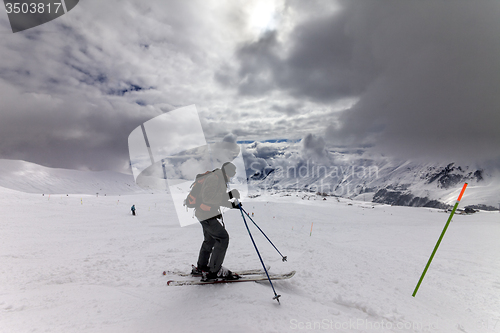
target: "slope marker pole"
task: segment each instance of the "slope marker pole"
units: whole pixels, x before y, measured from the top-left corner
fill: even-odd
[[[457,200],[453,209],[441,234],[428,261],[426,266],[423,272],[413,293],[412,295],[414,298],[416,294],[430,265],[435,254],[443,238],[445,233],[458,206],[466,188],[468,184],[466,183],[465,183]]]

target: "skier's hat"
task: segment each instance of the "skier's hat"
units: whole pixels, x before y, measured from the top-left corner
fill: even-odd
[[[233,163],[229,162],[225,162],[222,166],[222,170],[227,174],[235,174],[236,172],[236,167]]]

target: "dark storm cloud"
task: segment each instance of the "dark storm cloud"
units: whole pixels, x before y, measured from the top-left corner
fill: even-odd
[[[237,55],[241,62],[241,65],[238,74],[240,82],[238,88],[239,92],[244,95],[251,95],[266,94],[275,88],[275,72],[279,71],[281,67],[281,62],[277,54],[277,49],[279,45],[276,39],[276,32],[269,32],[256,42],[247,44],[237,51]]]
[[[275,89],[286,91],[291,95],[298,98],[310,98],[318,102],[329,102],[336,99],[359,95],[364,89],[379,73],[379,65],[370,57],[369,50],[365,47],[358,45],[353,37],[348,34],[347,27],[350,17],[345,11],[330,10],[326,9],[323,13],[318,13],[318,8],[325,7],[324,3],[315,3],[316,7],[304,7],[303,2],[290,1],[289,6],[298,11],[304,11],[306,18],[296,24],[286,37],[279,39],[279,31],[270,31],[255,42],[249,42],[239,47],[236,54],[239,64],[239,68],[236,76],[230,79],[227,66],[218,71],[220,78],[219,82],[223,84],[239,82],[238,88],[241,95],[251,95],[266,94]]]
[[[357,44],[369,46],[376,61],[384,65],[383,71],[370,83],[357,104],[344,113],[340,121],[340,129],[331,133],[336,138],[351,138],[354,143],[372,141],[383,151],[402,155],[409,158],[415,157],[446,160],[455,159],[466,161],[493,158],[500,155],[500,93],[500,40],[497,35],[500,30],[500,1],[431,1],[413,2],[389,1],[381,3],[371,2],[351,8],[352,18],[347,27]]]
[[[213,15],[225,11],[217,9],[217,4],[194,0],[188,5],[181,1],[105,1],[91,1],[83,3],[70,13],[45,25],[15,34],[3,33],[0,43],[0,158],[21,159],[53,167],[102,170],[110,169],[126,171],[128,162],[128,136],[133,129],[153,117],[181,106],[210,101],[213,94],[210,88],[214,72],[205,70],[220,57],[216,52],[208,53],[208,45],[222,53],[224,46],[223,34],[216,31],[224,27],[224,20],[215,20]],[[0,15],[0,27],[8,27],[7,15]]]
[[[346,18],[337,14],[332,16],[322,18],[297,26],[292,33],[291,51],[285,62],[286,70],[276,71],[276,77],[280,87],[289,90],[292,95],[311,98],[317,101],[329,101],[339,98],[357,95],[362,87],[355,85],[353,69],[351,63],[353,40],[347,37],[345,31]]]
[[[286,115],[290,116],[294,115],[299,114],[302,108],[303,108],[303,104],[301,103],[292,103],[294,104],[283,105],[275,104],[271,106],[271,110],[286,114]]]
[[[237,136],[235,134],[229,133],[231,134],[227,134],[222,140],[222,142],[236,143],[237,141]]]
[[[324,157],[326,153],[325,148],[326,147],[325,142],[323,138],[310,133],[310,134],[306,135],[302,140],[302,147],[305,155],[308,156],[320,158]]]
[[[127,136],[135,128],[137,123],[150,117],[140,116],[140,107],[131,105],[117,100],[113,101],[113,105],[107,101],[98,99],[90,101],[79,96],[72,95],[65,99],[54,97],[48,94],[36,93],[24,93],[0,80],[0,88],[10,99],[3,99],[2,110],[2,122],[0,122],[0,153],[3,158],[18,159],[37,162],[46,165],[65,168],[102,170],[111,169],[120,170],[126,168],[128,161]],[[118,111],[127,116],[121,117],[112,117]]]
[[[128,96],[131,100],[134,93],[140,94],[143,88],[139,86],[141,79],[131,80],[127,74],[114,73],[112,54],[106,52],[94,43],[93,39],[62,26],[63,33],[36,34],[36,41],[29,37],[33,32],[28,32],[5,36],[1,49],[2,61],[0,65],[0,94],[2,102],[0,106],[0,158],[21,159],[49,166],[67,168],[104,170],[109,169],[126,170],[128,149],[127,138],[130,131],[143,121],[160,112],[143,108],[142,115],[138,105],[134,106],[125,99],[118,99],[113,96]]]
[[[333,117],[324,121],[331,123],[324,135],[336,144],[373,145],[386,152],[403,155],[408,158],[455,159],[486,159],[500,155],[500,93],[500,40],[497,35],[500,30],[500,1],[406,1],[386,0],[381,1],[341,1],[341,10],[306,16],[287,34],[279,35],[281,31],[273,31],[254,42],[244,44],[235,52],[240,68],[232,80],[239,80],[238,92],[243,96],[260,96],[276,90],[287,92],[291,98],[308,100],[321,104],[329,103],[341,97],[355,96],[360,100],[339,118]],[[303,6],[297,2],[289,2],[291,7]]]
[[[155,116],[182,106],[196,104],[207,141],[219,141],[230,132],[241,140],[298,139],[314,133],[313,147],[318,147],[323,132],[326,144],[368,146],[412,158],[421,157],[454,159],[458,156],[481,158],[500,155],[500,106],[500,40],[497,36],[500,29],[500,1],[429,0],[415,1],[386,0],[374,1],[287,1],[275,16],[281,18],[264,30],[253,30],[247,27],[259,0],[226,2],[214,1],[107,1],[87,0],[67,14],[37,29],[1,35],[0,44],[0,158],[18,158],[49,166],[122,170],[128,159],[127,137],[131,130]],[[9,30],[7,16],[0,13],[0,27]]]

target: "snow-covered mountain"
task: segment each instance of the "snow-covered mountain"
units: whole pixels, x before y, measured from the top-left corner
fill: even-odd
[[[0,159],[0,187],[8,188],[28,193],[57,194],[90,194],[113,195],[124,194],[141,193],[144,191],[136,185],[132,175],[128,175],[116,172],[106,171],[97,172],[73,170],[46,167],[25,161]]]
[[[274,142],[257,142],[241,144],[251,196],[261,195],[265,192],[272,193],[284,191],[304,191],[358,200],[402,206],[445,208],[454,204],[464,183],[469,183],[465,195],[469,206],[489,210],[497,209],[500,202],[500,170],[493,167],[474,167],[452,163],[439,163],[399,160],[376,153],[369,149],[328,148],[320,138],[307,138],[299,142],[282,141]],[[95,172],[49,168],[22,161],[0,160],[0,186],[30,193],[59,193],[114,194],[144,193],[135,183],[133,176],[114,172]]]
[[[454,204],[464,183],[469,183],[465,195],[473,207],[492,210],[497,208],[500,201],[500,170],[490,167],[489,169],[460,165],[453,163],[435,163],[398,160],[375,153],[367,149],[332,149],[320,144],[310,147],[301,142],[297,143],[282,142],[278,143],[254,143],[246,145],[244,152],[248,179],[255,196],[264,191],[279,191],[302,190],[365,201],[405,206],[419,206],[443,208]]]

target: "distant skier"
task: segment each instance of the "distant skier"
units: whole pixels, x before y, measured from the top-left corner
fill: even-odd
[[[204,280],[209,280],[220,278],[231,280],[237,279],[240,277],[222,266],[229,243],[229,236],[225,228],[220,208],[222,206],[230,208],[238,208],[240,195],[237,189],[227,192],[227,184],[232,177],[236,174],[236,166],[229,162],[225,162],[220,169],[216,169],[212,171],[197,175],[196,179],[192,186],[191,192],[186,199],[185,203],[187,207],[195,209],[195,215],[202,225],[204,238],[198,257],[197,266],[193,268],[192,275],[203,275]],[[228,201],[234,198],[234,202]]]
[[[136,215],[135,211],[136,211],[135,205],[134,204],[131,208],[132,214],[134,217]]]

